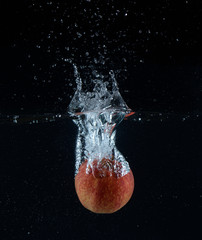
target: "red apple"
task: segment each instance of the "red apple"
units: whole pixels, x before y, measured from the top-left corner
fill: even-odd
[[[75,184],[76,192],[81,203],[84,207],[91,211],[95,213],[111,213],[115,212],[124,206],[130,199],[132,195],[134,188],[134,179],[133,174],[131,170],[126,174],[122,176],[122,171],[123,169],[121,163],[115,160],[110,160],[105,158],[100,161],[94,160],[92,164],[88,166],[88,160],[82,163],[75,178]]]

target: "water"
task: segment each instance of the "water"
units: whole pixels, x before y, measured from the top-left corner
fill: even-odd
[[[172,117],[151,113],[139,114],[138,118],[132,115],[128,120],[123,120],[118,127],[116,145],[119,150],[130,164],[136,178],[136,187],[132,199],[122,210],[111,216],[103,216],[92,214],[81,206],[77,198],[74,187],[75,149],[77,126],[68,118],[58,118],[51,122],[30,123],[12,123],[0,125],[0,149],[1,159],[0,163],[1,189],[0,202],[2,210],[1,220],[2,234],[10,239],[25,238],[38,239],[49,238],[62,239],[71,235],[75,239],[91,234],[92,238],[100,234],[99,240],[105,233],[116,238],[118,232],[121,237],[134,235],[137,239],[148,238],[152,236],[165,236],[165,232],[169,232],[169,236],[182,236],[186,227],[186,234],[192,235],[193,231],[197,231],[197,217],[199,195],[197,177],[202,175],[198,167],[200,157],[199,127],[200,125],[200,118],[189,118],[183,121],[184,116]],[[137,119],[142,116],[141,122]],[[159,117],[163,118],[162,122]]]
[[[98,160],[98,166],[103,159],[113,160],[114,159],[121,164],[122,168],[110,168],[111,175],[113,171],[117,172],[120,177],[126,175],[130,170],[129,165],[122,154],[118,150],[115,145],[116,132],[115,127],[123,120],[126,115],[130,114],[131,110],[126,104],[120,94],[116,80],[113,71],[109,71],[109,80],[104,82],[104,76],[100,74],[95,75],[98,78],[92,79],[90,85],[93,91],[89,91],[88,86],[85,86],[85,91],[82,86],[82,80],[79,75],[77,67],[73,64],[77,85],[77,89],[71,102],[68,108],[68,112],[74,119],[74,121],[78,127],[78,133],[76,147],[76,168],[75,175],[77,174],[80,166],[87,159],[87,163],[86,174],[89,168],[93,169],[93,162]]]
[[[76,175],[80,166],[83,161],[88,160],[88,164],[92,166],[93,161],[96,159],[98,162],[105,158],[108,159],[115,159],[122,163],[123,169],[122,175],[124,175],[129,171],[129,167],[123,156],[117,149],[115,145],[115,139],[116,131],[114,131],[114,127],[115,127],[117,123],[115,120],[122,120],[125,115],[122,113],[117,113],[112,111],[108,112],[95,113],[97,112],[88,113],[81,117],[77,120],[74,120],[79,128],[78,132],[76,148]],[[112,115],[115,115],[113,120]]]
[[[18,231],[20,236],[41,239],[51,236],[56,238],[72,235],[75,239],[81,237],[79,231],[86,230],[81,235],[92,234],[97,238],[96,231],[103,234],[99,227],[108,225],[105,231],[116,238],[118,232],[122,236],[135,236],[140,239],[152,236],[160,236],[164,237],[166,232],[171,228],[180,235],[184,228],[191,234],[195,226],[195,222],[190,220],[195,216],[198,196],[197,189],[198,180],[197,176],[201,176],[197,163],[200,155],[199,146],[199,124],[202,116],[197,112],[183,113],[138,111],[128,118],[124,118],[131,112],[121,96],[112,71],[106,79],[98,77],[92,80],[89,91],[83,86],[77,70],[74,65],[74,75],[76,79],[77,89],[66,113],[56,113],[32,114],[28,115],[22,114],[15,115],[9,114],[0,115],[1,191],[1,198],[0,202],[3,207],[3,233],[11,239],[16,239],[12,233]],[[120,177],[126,175],[131,167],[135,175],[136,185],[133,197],[126,207],[111,218],[93,216],[81,206],[75,193],[74,178],[82,162],[87,158],[91,168],[94,159],[100,160],[104,158],[115,159],[122,163]],[[95,231],[88,231],[89,222]],[[82,228],[78,227],[78,223],[82,224]],[[155,230],[157,225],[159,231]]]
[[[130,122],[136,122],[142,124],[144,124],[148,122],[159,122],[167,123],[175,121],[178,122],[188,122],[198,120],[202,119],[201,118],[201,113],[176,113],[170,112],[172,113],[162,112],[137,111],[136,113],[129,118]],[[59,114],[51,113],[46,113],[42,114],[21,114],[17,115],[7,114],[0,114],[0,124],[3,125],[13,125],[28,124],[30,125],[34,124],[56,122],[66,119],[66,120],[70,118],[71,117],[67,114],[57,113]]]
[[[16,1],[8,11],[8,18],[16,21],[5,21],[4,27],[10,31],[2,36],[6,43],[1,47],[2,62],[1,79],[0,134],[0,190],[1,228],[0,235],[1,239],[55,239],[169,239],[195,239],[200,235],[196,233],[201,227],[197,219],[200,208],[201,192],[200,184],[201,176],[201,137],[200,133],[201,125],[200,99],[201,57],[199,36],[201,12],[199,4],[188,1],[179,4],[162,1],[158,4],[131,1],[122,3],[118,1],[96,1],[84,0],[77,2],[57,2],[49,1],[44,3]],[[72,96],[74,86],[73,82],[72,65],[64,60],[70,58],[78,64],[82,79],[87,82],[97,76],[97,72],[92,72],[98,65],[105,69],[109,79],[109,69],[114,69],[124,99],[136,113],[119,124],[116,134],[116,146],[130,165],[136,178],[136,186],[134,194],[128,205],[116,214],[108,216],[99,216],[86,211],[80,204],[75,193],[74,183],[75,165],[75,146],[78,130],[69,115],[61,110],[67,110],[68,98]],[[187,21],[193,26],[188,26]]]

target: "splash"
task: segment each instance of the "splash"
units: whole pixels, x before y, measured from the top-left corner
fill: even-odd
[[[90,169],[94,169],[94,163],[95,159],[98,163],[97,165],[102,166],[99,164],[103,159],[107,159],[111,161],[116,160],[116,162],[120,163],[122,167],[120,168],[115,165],[108,162],[107,167],[111,175],[112,175],[114,171],[120,176],[126,175],[130,170],[129,165],[122,154],[117,150],[115,143],[117,125],[123,120],[126,115],[130,115],[132,111],[126,104],[119,92],[118,85],[113,71],[109,71],[109,81],[104,81],[102,76],[100,75],[96,78],[92,80],[88,87],[84,89],[82,85],[82,81],[79,75],[78,70],[75,64],[73,64],[74,70],[74,75],[76,79],[77,89],[69,106],[68,111],[73,120],[78,127],[78,133],[76,145],[76,165],[75,176],[78,172],[79,168],[83,162],[87,161],[86,173],[88,173]],[[90,87],[92,91],[88,91]]]

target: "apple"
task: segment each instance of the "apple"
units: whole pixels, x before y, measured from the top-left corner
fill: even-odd
[[[84,207],[91,211],[95,213],[114,213],[125,205],[130,199],[133,193],[134,189],[134,179],[133,174],[131,170],[124,175],[123,172],[123,167],[121,163],[115,160],[113,160],[104,158],[100,161],[94,160],[90,165],[87,160],[83,162],[79,168],[78,172],[75,177],[75,186],[76,192],[81,203]]]

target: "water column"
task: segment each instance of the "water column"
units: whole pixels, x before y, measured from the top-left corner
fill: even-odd
[[[88,161],[87,167],[92,166],[94,160],[98,160],[98,163],[104,159],[114,160],[115,159],[122,164],[122,172],[118,174],[125,175],[129,170],[129,166],[123,155],[117,149],[115,144],[116,130],[116,126],[122,121],[125,116],[125,112],[116,112],[114,109],[109,111],[97,112],[90,112],[77,116],[77,119],[74,119],[74,121],[78,127],[78,133],[76,147],[76,169],[75,174],[77,174],[80,166],[84,161]]]

